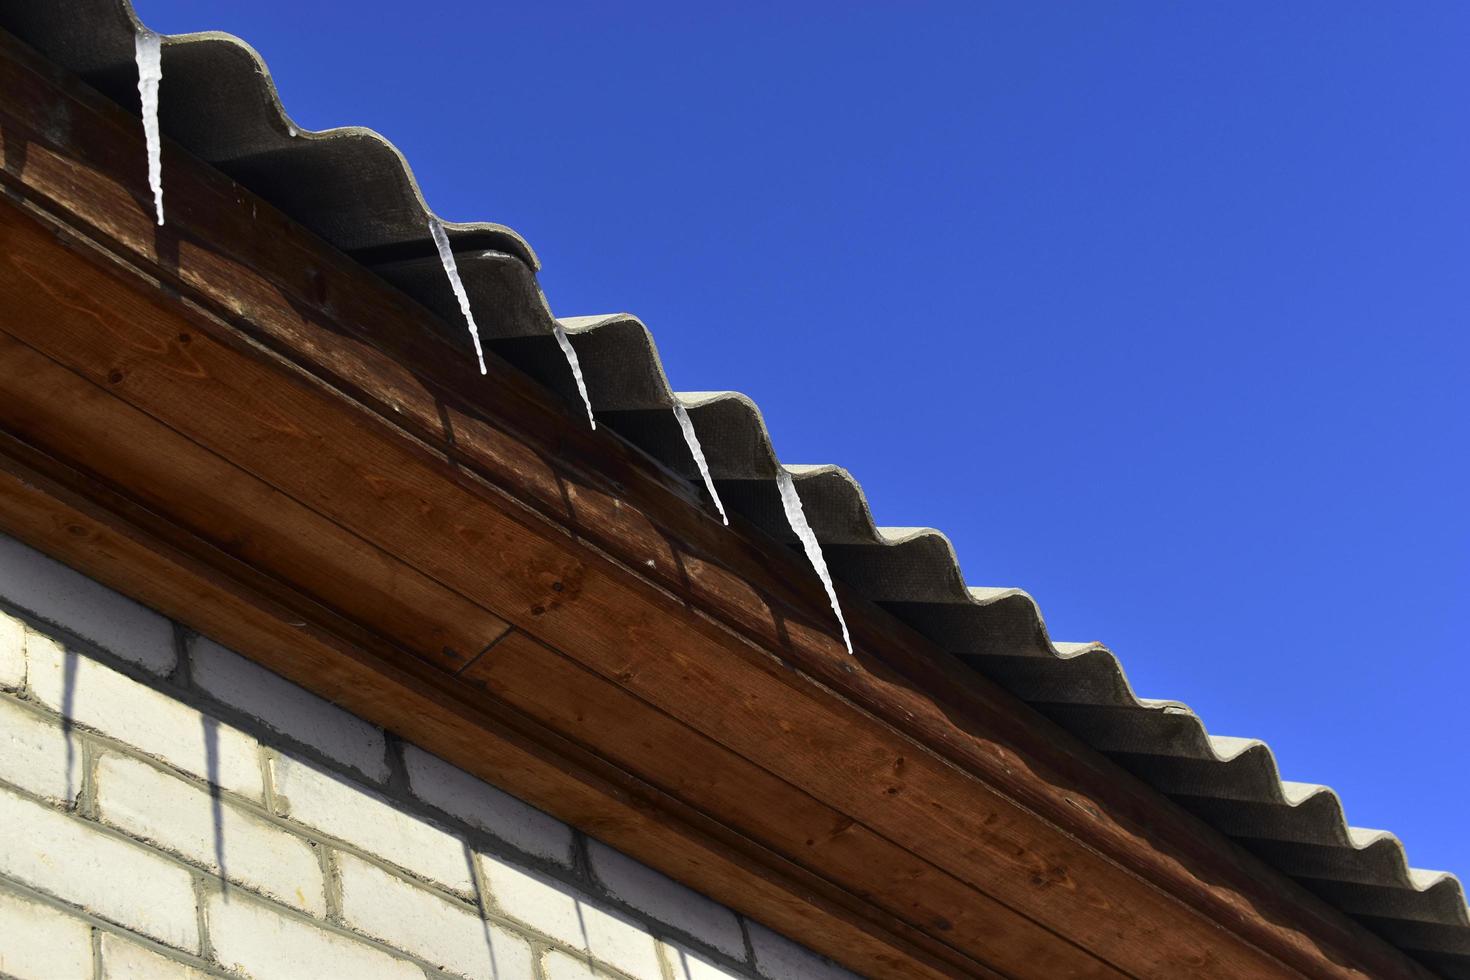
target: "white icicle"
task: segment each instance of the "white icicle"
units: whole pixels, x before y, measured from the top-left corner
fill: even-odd
[[[673,411],[705,485],[725,525],[728,526],[729,520],[717,491],[700,444],[687,411],[676,398],[673,405]]]
[[[802,504],[791,476],[784,466],[777,465],[777,481],[784,512],[790,526],[801,542],[808,558],[824,587],[833,611],[840,625],[845,645],[850,655],[853,651],[851,640],[821,548],[805,517]]]
[[[158,111],[159,88],[161,83],[161,36],[145,28],[140,28],[135,37],[135,59],[138,71],[138,87],[146,144],[148,181],[154,197],[157,225],[164,225],[163,192],[161,177],[161,148]]]
[[[552,322],[554,335],[573,375],[575,383],[582,399],[589,423],[592,429],[596,430],[596,424],[590,400],[576,353],[561,323],[553,317]]]
[[[444,226],[439,218],[429,215],[429,227],[442,264],[467,325],[471,336],[481,375],[487,374],[478,328],[472,312],[470,302],[459,275],[456,264]]]

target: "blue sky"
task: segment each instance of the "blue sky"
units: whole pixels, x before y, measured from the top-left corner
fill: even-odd
[[[652,327],[676,388],[742,390],[759,401],[786,462],[844,464],[864,483],[880,524],[937,526],[953,539],[971,584],[1019,586],[1037,596],[1055,639],[1105,641],[1119,654],[1140,694],[1187,701],[1216,733],[1268,739],[1288,778],[1333,785],[1355,824],[1399,832],[1415,864],[1470,874],[1470,772],[1464,753],[1470,575],[1470,330],[1470,57],[1470,6],[1448,3],[667,4],[354,3],[266,0],[135,0],[145,22],[163,32],[222,28],[242,36],[264,54],[299,125],[376,127],[406,152],[431,204],[444,218],[500,220],[528,236],[544,262],[543,286],[558,316],[633,311]]]

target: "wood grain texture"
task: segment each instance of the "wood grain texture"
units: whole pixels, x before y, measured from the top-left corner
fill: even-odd
[[[93,478],[131,488],[139,503],[163,511],[227,553],[257,567],[292,569],[320,600],[379,633],[393,637],[427,662],[456,670],[505,633],[509,624],[462,597],[435,584],[386,553],[318,515],[7,335],[0,335],[0,426],[46,445],[86,447],[85,463]],[[191,335],[182,332],[175,340],[186,348]]]
[[[826,805],[778,777],[519,631],[512,632],[465,671],[464,677],[553,728],[597,750],[631,772],[665,783],[671,792],[710,813],[715,813],[803,864],[826,869],[838,884],[867,895],[873,902],[997,963],[1022,956],[1036,975],[1116,978],[1122,974],[1049,930],[893,843],[838,809]]]
[[[849,659],[831,634],[825,600],[798,557],[746,527],[721,528],[688,487],[576,418],[493,357],[488,383],[436,333],[423,311],[223,177],[169,146],[170,226],[152,227],[136,122],[8,42],[0,44],[5,185],[56,224],[48,228],[13,203],[0,206],[3,393],[11,476],[0,517],[10,530],[446,756],[638,857],[872,975],[1059,975],[1400,977],[1426,975],[1414,964],[859,598],[842,594],[860,654]],[[748,811],[669,754],[637,751],[638,729],[696,733],[703,758],[803,815],[801,826],[851,820],[838,842],[811,846]],[[454,678],[464,651],[510,623],[585,692],[551,700],[495,657]],[[637,704],[639,723],[598,738],[573,709]],[[578,765],[564,786],[555,769],[572,757]],[[40,459],[57,467],[39,491]]]
[[[746,840],[470,685],[355,628],[283,583],[260,576],[182,530],[6,432],[0,432],[0,526],[32,545],[239,650],[249,651],[253,659],[355,712],[432,748],[438,755],[511,791],[633,856],[657,855],[657,867],[711,895],[733,895],[760,911],[761,920],[820,949],[841,950],[874,977],[999,977],[995,972],[946,950],[937,959],[887,928],[896,923],[798,868],[785,866],[758,843]],[[919,934],[918,946],[940,946]]]
[[[1064,923],[1067,939],[1137,975],[1264,976],[1273,964],[1254,950],[1225,947],[1209,922],[1183,917],[1163,933],[1175,908],[1168,897],[1133,880],[1118,880],[1100,857],[921,748],[895,739],[878,722],[778,668],[706,620],[691,622],[664,593],[577,548],[576,542],[522,525],[478,488],[473,475],[425,447],[403,442],[381,421],[344,412],[324,386],[280,372],[197,326],[186,346],[176,340],[191,329],[189,321],[89,268],[57,273],[61,249],[7,221],[7,239],[25,246],[7,251],[0,269],[0,295],[30,297],[49,317],[14,316],[1,330],[145,414],[168,421],[183,435],[448,588],[466,596],[668,712],[890,838],[898,838],[924,860],[945,862],[964,881],[1030,917],[1053,917],[1063,895],[1081,912]]]

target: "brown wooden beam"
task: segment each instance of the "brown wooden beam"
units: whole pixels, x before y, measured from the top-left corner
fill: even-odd
[[[263,575],[100,482],[95,476],[54,458],[0,428],[0,527],[165,613],[250,654],[257,661],[522,796],[605,841],[652,862],[674,876],[711,894],[733,894],[760,910],[761,918],[819,948],[849,945],[873,976],[997,976],[982,964],[969,962],[921,935],[899,935],[913,931],[712,820],[541,725],[512,706],[365,631],[286,584]],[[928,956],[923,947],[940,947],[942,956]]]
[[[321,416],[327,405],[300,400],[318,387],[281,384],[250,358],[234,357],[179,313],[147,308],[151,295],[132,292],[98,270],[72,267],[63,248],[6,206],[0,206],[0,233],[25,257],[0,266],[0,289],[13,315],[0,325],[0,424],[14,443],[52,461],[51,473],[74,494],[106,495],[120,513],[148,514],[159,538],[244,574],[282,594],[293,621],[320,620],[344,641],[434,680],[501,717],[521,715],[509,701],[490,697],[470,676],[456,676],[464,661],[406,647],[410,630],[380,615],[376,631],[361,624],[390,603],[396,588],[499,608],[515,608],[524,626],[581,603],[601,583],[602,628],[616,637],[619,618],[639,602],[553,545],[572,543],[565,535],[538,540],[500,511],[487,511],[473,481],[457,482],[447,459],[436,477],[385,441],[346,448],[364,434],[359,420]],[[895,959],[869,936],[890,933],[908,958],[893,975],[938,967],[944,975],[985,974],[984,963],[909,924],[910,906],[926,907],[924,875],[863,900],[805,870],[824,849],[817,846],[800,866],[767,848],[728,845],[745,862],[788,881],[788,901],[830,895],[829,917],[844,906],[855,909],[869,957]],[[1114,976],[1099,960],[971,888],[957,887],[959,939],[980,950],[1001,941],[1067,976]],[[769,825],[771,814],[811,811],[801,790],[771,778],[765,798],[751,796],[753,768],[726,751],[722,800],[699,814],[658,793],[660,820],[695,823],[730,842],[746,838],[743,817]],[[633,853],[667,862],[648,830],[589,815],[541,783],[524,786],[494,756],[455,760]],[[336,542],[333,532],[387,537],[414,554],[407,566],[380,570],[361,561],[362,547]],[[393,690],[380,683],[331,691],[334,699],[378,720]],[[275,647],[262,658],[291,677],[320,686],[314,666],[304,670],[293,649]],[[846,817],[824,808],[793,828],[823,845]],[[246,489],[263,476],[285,488],[274,509],[259,510]],[[660,645],[671,642],[680,622],[643,610],[640,619]],[[879,840],[875,868],[922,864],[895,845]],[[285,536],[271,529],[280,512],[305,546],[330,541],[302,559],[301,545],[277,545]],[[100,327],[113,342],[74,359],[66,351]],[[405,737],[438,748],[409,713],[391,723]],[[128,586],[185,621],[198,622],[187,610],[159,603],[151,578]],[[646,706],[628,718],[633,725],[654,732],[665,719]],[[187,436],[160,421],[188,405]],[[766,895],[744,906],[767,919],[778,913]],[[225,465],[221,449],[249,462],[254,475]],[[486,624],[486,644],[504,633],[504,621],[492,616]],[[644,783],[629,775],[624,792],[637,793]],[[860,874],[852,883],[868,894],[872,882]],[[435,557],[433,541],[450,542],[450,551]],[[963,918],[969,907],[990,913],[977,920]],[[204,432],[214,436],[210,447],[192,441]],[[873,907],[899,904],[906,917]],[[678,765],[687,771],[696,758],[683,755]],[[298,502],[311,501],[326,512],[316,514]],[[212,634],[235,643],[216,623]]]
[[[843,594],[860,655],[848,658],[829,631],[825,601],[797,557],[745,526],[725,530],[700,510],[688,488],[606,433],[593,434],[541,391],[499,362],[486,380],[439,336],[424,311],[215,171],[166,146],[171,224],[152,226],[137,121],[9,40],[0,43],[0,130],[10,202],[0,207],[0,523],[8,530],[743,911],[872,976],[1426,976],[1422,969],[858,597]],[[676,741],[687,753],[641,748],[640,735]],[[503,636],[487,656],[459,675],[467,655]]]

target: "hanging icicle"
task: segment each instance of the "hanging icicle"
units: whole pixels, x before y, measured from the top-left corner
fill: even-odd
[[[478,327],[472,312],[470,302],[461,280],[444,225],[437,217],[429,215],[429,226],[432,238],[438,251],[439,257],[470,333],[481,375],[487,374]]]
[[[571,371],[582,401],[591,428],[595,430],[597,426],[593,413],[588,392],[576,353],[562,324],[552,317],[553,333]]]
[[[687,411],[676,395],[673,405],[673,411],[680,427],[685,441],[693,457],[706,488],[719,512],[724,525],[729,526],[729,519],[717,491],[703,451]]]
[[[138,88],[141,104],[141,112],[146,142],[148,182],[154,198],[157,225],[164,225],[163,191],[161,176],[161,147],[158,110],[159,91],[161,82],[161,36],[145,28],[140,28],[135,36],[135,59],[138,71]]]
[[[792,531],[797,535],[809,560],[826,590],[829,602],[839,624],[847,651],[851,654],[853,649],[849,632],[839,605],[834,586],[819,544],[805,517],[803,508],[791,475],[784,466],[777,464],[777,481],[784,512]]]

